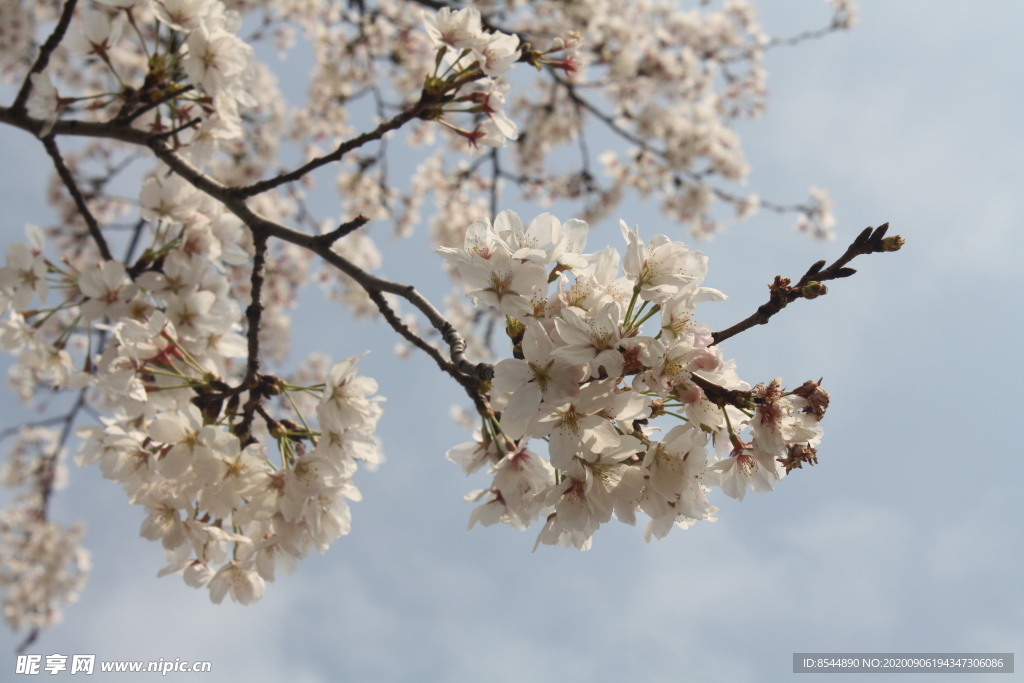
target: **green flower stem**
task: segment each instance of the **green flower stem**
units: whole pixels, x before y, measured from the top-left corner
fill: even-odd
[[[641,327],[644,322],[645,322],[661,310],[659,305],[655,305],[644,317],[635,322],[631,324],[632,329],[637,330]],[[637,313],[638,317],[640,312]]]
[[[46,309],[37,309],[33,311],[28,315],[24,312],[21,314],[27,319],[31,318],[41,313],[47,313],[44,317],[32,323],[32,327],[36,329],[40,328],[46,321],[56,313],[79,303],[74,301],[74,297],[54,307]]]
[[[640,286],[634,286],[633,291],[632,297],[629,304],[624,318],[625,322],[625,326],[628,327],[630,318],[631,316],[640,291]]]
[[[467,55],[471,52],[469,49],[464,49],[460,54],[447,68],[441,75],[440,78],[445,78],[450,71]],[[444,53],[439,53],[438,61],[439,64]],[[460,74],[456,74],[455,77],[457,78]],[[442,48],[446,51],[447,47]]]
[[[740,440],[733,427],[729,416],[725,406],[721,407],[727,424],[727,428],[730,439],[730,441],[735,448],[742,448],[743,444]]]
[[[310,440],[314,447],[317,445],[317,440],[304,417],[288,391],[286,389],[282,391],[295,412],[309,436]]]
[[[140,40],[140,45],[148,61],[151,56],[149,51],[146,45],[146,41],[141,31],[135,21],[131,8],[127,8],[126,11],[129,23],[132,27]]]
[[[81,319],[80,313],[61,333],[53,345],[58,348],[64,348],[71,335],[76,331],[78,324]]]
[[[191,389],[196,385],[189,383],[184,384],[163,386],[155,386],[147,388],[147,393],[152,393],[166,390],[179,389]]]

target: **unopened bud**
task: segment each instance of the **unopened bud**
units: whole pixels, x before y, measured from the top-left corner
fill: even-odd
[[[240,399],[238,394],[233,394],[228,400],[226,408],[226,415],[230,421],[233,419],[237,413],[240,403]]]
[[[805,284],[801,289],[801,295],[807,299],[814,299],[827,293],[827,288],[823,283],[816,281],[812,281]]]
[[[284,389],[285,385],[284,380],[278,377],[270,375],[261,375],[261,388],[267,396],[273,396],[280,395]]]
[[[652,401],[650,405],[651,412],[650,417],[655,418],[665,413],[664,403],[661,399],[657,399]]]
[[[721,364],[719,357],[714,351],[706,350],[702,354],[693,359],[688,365],[688,369],[692,371],[698,370],[711,372],[717,369]]]
[[[530,48],[528,44],[524,44],[524,48],[521,53],[520,61],[522,61],[533,66],[538,70],[542,70],[542,61],[544,53]]]
[[[898,251],[905,243],[905,239],[898,235],[884,237],[881,242],[881,250],[887,252]]]
[[[692,404],[697,402],[703,397],[703,393],[699,387],[693,384],[677,385],[672,392],[683,404]]]
[[[296,433],[300,431],[300,426],[296,421],[289,419],[282,419],[280,422],[281,427],[291,440],[297,442],[301,441],[304,437]]]
[[[513,344],[517,344],[521,342],[526,330],[526,325],[514,318],[507,317],[506,332],[509,337],[513,342]]]

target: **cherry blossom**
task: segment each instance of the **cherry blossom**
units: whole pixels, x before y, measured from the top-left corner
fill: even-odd
[[[458,268],[470,290],[499,264],[506,269],[556,263],[546,287],[557,285],[556,293],[533,298],[561,302],[559,306],[530,307],[522,322],[498,301],[469,292],[477,307],[496,306],[505,314],[514,356],[497,362],[491,392],[493,414],[484,413],[476,441],[452,449],[448,456],[469,474],[489,466],[494,474],[492,487],[471,492],[465,500],[476,503],[469,525],[507,523],[522,529],[537,515],[546,519],[536,543],[589,549],[596,531],[613,518],[634,526],[638,512],[650,516],[644,539],[662,538],[675,526],[686,528],[717,512],[707,496],[716,488],[741,501],[749,487],[761,493],[773,490],[776,482],[803,462],[815,463],[827,395],[812,381],[793,392],[784,391],[781,378],[752,387],[737,375],[735,361],[725,360],[710,328],[695,319],[698,303],[724,300],[725,294],[701,285],[708,271],[708,258],[662,235],[643,245],[636,230],[621,224],[628,254],[623,259],[613,247],[575,258],[584,267],[564,271],[557,261],[560,221],[546,214],[527,224],[508,210],[490,223],[478,220],[468,227],[463,247],[439,249],[440,256]],[[533,439],[544,439],[553,479],[519,486],[515,496],[501,480],[513,453],[524,453]],[[677,421],[660,441],[653,440],[652,421]],[[588,226],[575,218],[573,241],[585,245]],[[707,456],[712,445],[720,455]],[[645,325],[657,334],[644,335]],[[576,283],[567,286],[570,272]]]

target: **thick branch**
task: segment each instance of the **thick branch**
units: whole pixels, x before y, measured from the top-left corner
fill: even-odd
[[[43,45],[35,62],[26,76],[11,108],[12,111],[19,114],[24,113],[27,100],[31,92],[32,86],[31,79],[32,75],[43,72],[48,64],[50,57],[62,40],[68,28],[73,16],[77,0],[68,0],[65,4],[60,17],[53,31]]]
[[[753,392],[727,389],[712,382],[693,372],[690,377],[692,382],[701,389],[707,399],[720,407],[731,405],[742,408],[750,408],[753,404]]]
[[[245,441],[248,437],[256,409],[259,407],[262,396],[258,390],[260,361],[259,354],[259,338],[260,322],[263,309],[261,302],[261,293],[264,280],[264,271],[267,246],[267,234],[254,232],[253,236],[255,249],[251,279],[250,305],[246,308],[247,328],[247,372],[237,390],[249,389],[250,395],[244,407],[241,421],[235,428],[235,434]]]
[[[901,236],[884,237],[888,227],[888,222],[876,228],[868,227],[854,240],[843,255],[827,268],[823,268],[827,262],[823,260],[814,263],[795,285],[790,285],[790,279],[776,276],[775,281],[769,285],[770,295],[769,301],[758,308],[756,312],[742,321],[726,329],[713,334],[714,343],[717,344],[756,325],[766,324],[772,316],[793,301],[800,298],[815,298],[826,293],[827,289],[821,283],[826,281],[848,277],[856,273],[855,269],[845,267],[858,255],[898,250],[904,242]]]
[[[67,167],[61,155],[54,138],[50,136],[42,141],[47,152],[53,161],[57,172],[75,203],[78,210],[84,221],[104,260],[108,261],[113,259],[105,239],[95,218],[91,212],[70,171]]]
[[[247,372],[243,384],[251,384],[256,381],[260,365],[259,360],[259,339],[260,323],[263,309],[261,301],[261,294],[264,281],[264,272],[267,247],[267,236],[262,234],[254,234],[254,240],[255,252],[251,277],[251,284],[250,303],[246,310],[247,326]]]
[[[451,357],[457,371],[476,379],[489,380],[493,375],[493,368],[486,363],[474,364],[465,359],[465,342],[451,323],[424,297],[410,285],[405,285],[376,277],[364,271],[332,249],[321,237],[299,232],[258,215],[249,208],[243,199],[234,196],[232,190],[201,172],[173,151],[163,141],[155,140],[149,145],[161,160],[196,187],[221,202],[252,229],[255,234],[261,233],[279,238],[310,250],[353,279],[368,292],[385,292],[395,294],[407,300],[424,314],[432,325],[439,331],[451,350]],[[382,314],[388,317],[380,302],[375,300]],[[402,334],[402,330],[396,327],[396,331]]]
[[[410,285],[405,285],[376,277],[362,270],[333,250],[317,236],[297,231],[261,216],[248,207],[238,188],[230,188],[204,173],[174,151],[163,137],[121,125],[65,120],[58,120],[52,127],[52,135],[68,135],[112,139],[147,147],[162,161],[196,188],[220,202],[252,230],[255,236],[275,237],[312,251],[353,279],[367,292],[392,293],[406,299],[424,315],[449,346],[455,373],[479,380],[490,380],[493,376],[493,367],[485,363],[472,363],[465,358],[466,344],[454,326],[424,297]],[[44,122],[13,112],[8,108],[0,107],[0,123],[7,123],[37,135]],[[382,309],[378,298],[375,302],[387,320],[387,312]],[[441,366],[444,371],[451,373],[449,367]],[[399,327],[395,330],[404,335]]]

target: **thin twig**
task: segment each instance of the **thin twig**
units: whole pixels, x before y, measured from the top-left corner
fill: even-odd
[[[453,377],[465,390],[481,414],[486,414],[490,410],[489,405],[473,378],[459,371],[458,364],[454,362],[455,354],[453,353],[453,362],[447,362],[436,348],[414,332],[404,323],[400,320],[395,312],[390,306],[381,292],[368,290],[368,296],[375,304],[387,322],[402,336],[415,346],[427,353],[438,365],[444,371]],[[465,363],[464,357],[460,360]]]
[[[145,219],[139,219],[133,227],[132,230],[132,236],[126,248],[123,263],[127,264],[132,258],[137,247],[143,229],[146,224]]]
[[[497,216],[499,203],[499,181],[502,172],[500,164],[499,151],[496,147],[491,150],[490,155],[492,163],[492,174],[490,192],[490,213],[492,218]]]
[[[74,423],[79,411],[85,406],[85,399],[87,388],[81,389],[75,402],[65,415],[59,420],[64,422],[59,439],[51,454],[44,459],[38,477],[40,504],[38,510],[39,519],[44,522],[48,520],[48,507],[53,491],[53,484],[56,471],[56,462],[69,437]],[[39,627],[34,627],[16,648],[16,653],[22,653],[37,639],[40,632]]]
[[[153,139],[156,139],[172,137],[185,130],[193,127],[201,123],[202,119],[201,117],[196,117],[177,127],[167,131],[157,132],[151,134]]]
[[[70,171],[67,167],[61,155],[54,138],[50,136],[42,140],[44,147],[53,161],[57,172],[74,201],[79,212],[86,224],[90,234],[95,242],[104,260],[109,261],[113,259],[106,241],[94,216],[90,210]]]
[[[53,31],[42,46],[35,62],[26,77],[19,90],[11,109],[15,114],[23,114],[32,88],[31,77],[35,74],[43,72],[47,66],[53,52],[61,42],[69,26],[73,16],[77,0],[66,0],[61,15]]]
[[[315,158],[298,168],[248,186],[234,188],[230,191],[236,196],[241,198],[250,197],[270,190],[284,184],[298,180],[317,168],[339,160],[347,153],[369,142],[382,138],[385,133],[398,128],[419,116],[431,103],[424,98],[422,98],[409,109],[381,124],[372,131],[362,134],[341,144],[332,153]]]
[[[329,247],[343,237],[353,232],[369,222],[369,218],[360,214],[359,216],[347,222],[343,223],[336,229],[324,234],[318,236],[314,239],[320,244]]]
[[[846,29],[846,27],[834,23],[819,29],[805,31],[789,37],[783,38],[773,38],[766,43],[762,49],[765,50],[783,46],[795,46],[808,40],[819,39],[824,37],[831,33]]]
[[[455,371],[476,380],[490,380],[493,376],[493,367],[485,363],[472,363],[465,358],[466,344],[454,326],[424,297],[413,286],[401,284],[371,275],[318,240],[316,236],[298,231],[259,215],[248,206],[245,200],[245,188],[229,188],[197,168],[173,149],[163,138],[125,126],[72,120],[58,120],[52,127],[52,134],[111,139],[147,147],[174,172],[198,189],[221,203],[251,229],[254,235],[261,234],[268,237],[275,237],[312,251],[357,282],[367,292],[392,293],[406,299],[423,314],[448,344]],[[45,123],[0,106],[0,123],[6,123],[34,133],[41,129]],[[288,183],[287,174],[269,182]],[[353,139],[352,144],[365,136]]]
[[[27,422],[9,427],[0,430],[0,442],[1,442],[15,435],[23,428],[27,428],[44,427],[60,423],[67,419],[66,414],[63,414],[31,422]]]
[[[120,115],[114,119],[117,123],[130,124],[138,118],[149,111],[194,89],[194,85],[188,85],[177,89],[169,91],[154,101],[150,102],[139,108]]]
[[[812,265],[795,285],[790,285],[790,279],[776,276],[775,281],[769,285],[770,295],[769,301],[759,307],[755,313],[742,321],[726,329],[713,334],[714,343],[717,344],[756,325],[766,324],[773,316],[794,300],[801,298],[815,298],[827,292],[821,282],[848,277],[856,273],[856,269],[845,267],[858,255],[898,250],[905,241],[899,236],[884,237],[890,224],[886,223],[876,228],[867,227],[850,245],[845,253],[830,266],[825,269],[826,260],[821,260]]]
[[[563,87],[569,97],[576,106],[577,114],[582,109],[588,111],[604,123],[610,130],[623,139],[635,145],[640,149],[656,156],[668,162],[668,154],[663,150],[654,147],[648,142],[622,127],[613,117],[602,110],[577,92],[578,85],[570,82],[559,76],[553,69],[548,69],[555,82]],[[777,213],[788,213],[796,211],[806,214],[810,213],[813,208],[805,204],[785,205],[761,198],[759,206]],[[683,169],[674,169],[674,179],[678,186],[688,183],[703,183],[707,172],[696,172]],[[741,200],[731,193],[711,185],[711,190],[718,198],[731,203],[737,203]],[[582,123],[578,134],[582,138]],[[588,171],[584,178],[591,177]]]

